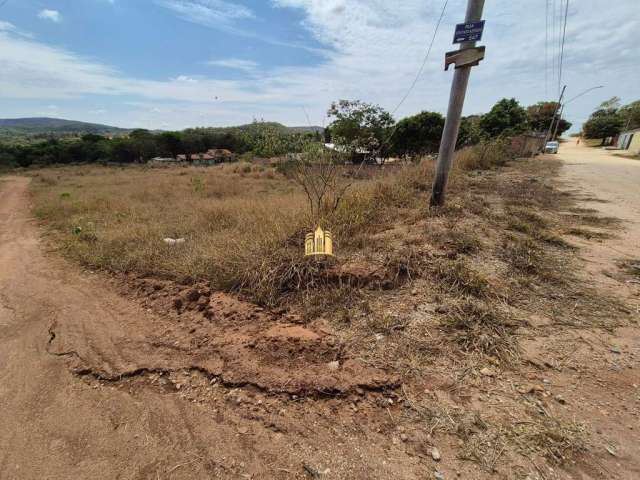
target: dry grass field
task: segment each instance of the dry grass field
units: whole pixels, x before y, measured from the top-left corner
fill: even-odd
[[[200,292],[224,292],[273,312],[299,316],[303,324],[315,329],[320,321],[337,338],[336,359],[351,358],[399,378],[401,387],[387,386],[383,407],[366,413],[386,426],[377,432],[407,444],[403,454],[429,460],[435,444],[451,458],[448,469],[466,478],[561,478],[548,473],[548,466],[577,471],[600,468],[589,454],[591,433],[585,420],[555,403],[541,372],[531,373],[530,367],[560,369],[566,337],[575,331],[601,332],[629,322],[621,301],[602,294],[585,281],[572,239],[603,239],[618,221],[578,207],[571,195],[558,189],[554,179],[559,166],[554,160],[536,159],[506,161],[503,151],[463,150],[451,178],[447,207],[433,212],[427,209],[433,166],[427,159],[420,165],[373,167],[361,171],[343,170],[344,181],[352,184],[339,206],[322,221],[334,234],[336,259],[321,263],[303,258],[304,234],[314,227],[301,186],[269,165],[229,164],[208,168],[86,167],[51,168],[33,173],[32,192],[36,216],[48,227],[51,245],[88,268],[108,272],[132,296],[161,313],[170,307],[153,290],[165,288],[181,299],[176,308],[186,321],[201,314],[183,308],[196,285]],[[541,337],[555,354],[539,358]],[[195,399],[205,395],[197,382],[187,389]],[[164,237],[185,238],[183,244],[166,245]],[[344,408],[364,408],[347,395]],[[525,477],[533,469],[540,477]]]

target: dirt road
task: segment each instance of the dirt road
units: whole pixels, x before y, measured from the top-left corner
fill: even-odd
[[[66,354],[59,348],[51,351],[49,328],[56,323],[72,326],[80,336],[84,327],[95,329],[105,322],[95,320],[129,316],[133,322],[144,320],[144,312],[85,278],[44,257],[38,233],[29,212],[26,192],[29,178],[0,178],[0,406],[0,479],[134,478],[168,478],[161,474],[176,465],[173,478],[185,477],[183,465],[188,465],[189,478],[205,478],[202,463],[193,461],[213,450],[220,452],[234,446],[218,444],[219,434],[206,429],[195,406],[149,392],[134,397],[118,389],[98,389],[74,376],[60,356]],[[105,337],[112,345],[91,344],[95,352],[103,355],[105,369],[117,368],[128,360],[116,333]]]
[[[583,256],[587,262],[587,270],[597,276],[602,285],[617,291],[620,287],[619,283],[612,280],[609,274],[617,262],[624,260],[637,260],[640,256],[640,161],[616,156],[610,151],[599,148],[592,148],[576,144],[572,140],[562,145],[558,156],[563,162],[562,178],[568,189],[575,191],[582,196],[584,208],[592,208],[604,215],[622,219],[625,227],[616,232],[616,238],[601,243],[583,242],[584,252]]]

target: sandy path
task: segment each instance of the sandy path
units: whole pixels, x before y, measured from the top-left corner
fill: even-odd
[[[640,284],[621,275],[617,262],[640,259],[640,161],[616,156],[606,150],[577,145],[572,141],[562,145],[558,157],[564,164],[561,176],[566,188],[585,198],[580,207],[597,210],[600,214],[623,219],[622,225],[614,231],[615,237],[601,242],[571,240],[581,246],[580,255],[586,262],[584,280],[611,294],[624,298],[637,322],[640,317]],[[638,430],[638,413],[640,376],[638,361],[640,357],[640,330],[636,324],[610,332],[596,331],[591,333],[592,349],[587,375],[583,375],[573,394],[573,399],[580,399],[574,412],[588,422],[596,433],[593,439],[596,449],[594,453],[607,468],[611,478],[634,480],[640,477],[640,434]],[[560,375],[557,381],[569,383],[576,380],[573,375]],[[615,448],[615,458],[606,450]]]
[[[616,156],[607,150],[576,145],[571,139],[570,143],[563,144],[558,157],[563,160],[565,167],[562,172],[563,179],[570,188],[576,188],[588,199],[592,197],[606,201],[606,203],[587,201],[585,206],[599,210],[602,214],[623,219],[625,231],[617,232],[620,238],[600,244],[592,244],[587,255],[592,262],[604,261],[604,265],[611,259],[640,259],[640,161]]]

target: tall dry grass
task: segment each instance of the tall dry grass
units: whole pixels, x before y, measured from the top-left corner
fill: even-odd
[[[273,168],[249,164],[232,164],[208,168],[156,168],[136,167],[116,168],[93,166],[58,168],[43,170],[34,175],[33,192],[36,215],[51,226],[64,253],[87,266],[117,272],[131,272],[173,279],[181,282],[208,281],[216,289],[241,292],[258,303],[271,305],[291,291],[303,288],[312,279],[315,266],[303,259],[304,234],[314,227],[304,192],[295,182],[276,172]],[[327,219],[327,225],[333,232],[336,245],[343,253],[362,245],[366,237],[387,226],[398,210],[415,202],[415,180],[418,167],[412,166],[387,176],[366,175],[356,180],[336,209]],[[163,242],[167,238],[185,238],[185,243],[174,245]]]

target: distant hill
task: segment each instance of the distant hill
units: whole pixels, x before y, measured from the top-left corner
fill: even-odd
[[[295,126],[289,127],[277,122],[258,122],[241,125],[225,127],[199,127],[192,130],[206,130],[211,132],[220,133],[243,131],[249,131],[256,128],[271,128],[282,133],[288,133],[323,132],[325,128],[318,126]]]
[[[59,137],[76,136],[90,133],[104,135],[125,135],[134,130],[101,124],[47,117],[36,117],[31,118],[0,119],[0,140],[12,142],[29,142],[38,141],[51,137]],[[205,130],[210,132],[221,133],[244,131],[249,131],[256,128],[272,128],[283,134],[292,133],[323,132],[324,128],[316,126],[300,126],[288,127],[276,122],[261,122],[229,127],[203,127],[189,130]],[[157,129],[152,133],[159,133]]]
[[[92,133],[99,134],[122,134],[131,130],[106,125],[54,118],[44,117],[35,117],[33,118],[0,119],[0,134],[7,135],[44,135],[51,134],[55,135]]]

